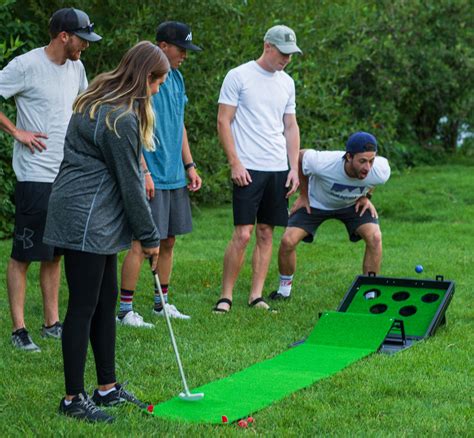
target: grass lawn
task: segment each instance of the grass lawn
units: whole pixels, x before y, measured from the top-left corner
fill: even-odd
[[[396,355],[372,355],[337,374],[254,414],[256,422],[246,431],[234,425],[211,426],[170,422],[143,414],[130,405],[113,409],[118,419],[113,425],[91,425],[58,416],[57,408],[64,391],[60,342],[42,340],[38,333],[42,322],[42,306],[37,278],[39,266],[33,265],[30,271],[25,315],[30,332],[43,353],[33,354],[14,350],[10,343],[11,324],[6,291],[1,295],[0,428],[1,436],[85,436],[96,434],[107,436],[225,436],[237,434],[275,436],[473,436],[473,399],[474,313],[470,298],[474,277],[474,225],[474,170],[469,166],[451,165],[432,168],[419,168],[391,178],[387,185],[376,191],[373,200],[380,213],[384,244],[383,276],[433,278],[439,274],[456,282],[456,292],[447,313],[447,323],[432,338]],[[343,225],[332,220],[320,228],[315,244],[300,246],[292,300],[278,305],[279,313],[273,314],[246,307],[250,283],[250,250],[236,287],[232,312],[227,316],[214,315],[210,311],[219,294],[223,254],[232,232],[230,207],[195,210],[195,232],[177,240],[174,274],[170,291],[172,303],[193,317],[190,321],[172,321],[190,386],[195,387],[230,374],[285,351],[291,343],[308,335],[318,320],[318,312],[335,309],[361,268],[364,245],[349,243]],[[174,397],[181,391],[181,384],[164,319],[152,317],[152,277],[144,267],[136,294],[135,310],[157,325],[151,330],[119,327],[117,334],[117,369],[119,380],[129,380],[129,388],[140,398],[155,403]],[[264,295],[277,287],[277,249],[282,230],[277,230],[274,240],[274,253]],[[1,281],[5,284],[5,266],[9,256],[11,242],[3,241],[0,246],[2,264]],[[90,355],[86,372],[87,389],[93,391],[95,374]],[[63,279],[60,294],[61,317],[65,315],[67,288]],[[424,273],[416,275],[414,268],[419,263],[425,267]]]

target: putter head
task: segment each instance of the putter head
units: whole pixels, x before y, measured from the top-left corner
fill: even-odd
[[[194,393],[186,392],[182,392],[179,394],[179,398],[185,401],[198,401],[204,398],[204,393]]]

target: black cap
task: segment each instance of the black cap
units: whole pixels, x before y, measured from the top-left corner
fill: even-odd
[[[94,24],[90,22],[88,15],[84,12],[80,10],[72,8],[64,8],[55,12],[50,19],[49,24],[49,29],[51,33],[56,33],[64,31],[72,33],[81,38],[90,42],[96,42],[103,38],[94,32],[93,33]]]
[[[157,29],[156,38],[156,42],[166,42],[175,45],[184,49],[195,51],[201,51],[202,49],[196,45],[192,44],[192,33],[190,28],[185,24],[180,22],[172,21],[168,21],[160,24]]]

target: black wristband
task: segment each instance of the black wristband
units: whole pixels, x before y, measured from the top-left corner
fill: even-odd
[[[366,192],[365,197],[370,200],[372,198],[372,194],[371,193],[367,193]]]
[[[197,166],[195,162],[191,162],[189,163],[185,165],[184,164],[184,169],[187,170],[188,170],[193,167],[196,168],[197,168]]]

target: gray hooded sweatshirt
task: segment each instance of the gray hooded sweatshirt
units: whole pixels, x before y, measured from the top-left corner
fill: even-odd
[[[89,111],[72,114],[65,140],[64,157],[57,177],[54,182],[49,202],[47,218],[43,241],[53,246],[98,254],[114,254],[130,247],[132,237],[140,241],[143,247],[149,248],[159,246],[159,235],[154,223],[146,196],[140,162],[142,149],[139,130],[139,122],[136,114],[130,113],[120,116],[126,110],[122,108],[111,113],[110,122],[111,126],[115,125],[117,133],[107,127],[105,120],[106,114],[115,108],[109,105],[103,105],[97,112],[93,121],[89,116]]]

